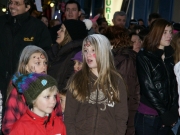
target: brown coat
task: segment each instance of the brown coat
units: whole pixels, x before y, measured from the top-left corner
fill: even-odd
[[[90,73],[90,81],[89,85],[90,95],[89,99],[83,103],[82,103],[78,101],[74,98],[73,99],[72,94],[69,90],[67,93],[66,101],[66,105],[64,117],[66,127],[68,135],[125,135],[127,119],[128,119],[127,98],[126,89],[123,80],[119,80],[120,100],[122,100],[118,103],[110,103],[108,102],[108,98],[103,94],[102,90],[97,88],[96,86],[92,85],[97,78],[93,73]]]
[[[124,49],[113,49],[113,51],[115,59],[115,64],[118,71],[120,73],[124,80],[126,84],[128,92],[128,105],[129,115],[126,135],[133,135],[135,134],[134,123],[134,117],[139,104],[140,98],[140,90],[139,85],[136,68],[136,52],[130,49],[126,48]]]

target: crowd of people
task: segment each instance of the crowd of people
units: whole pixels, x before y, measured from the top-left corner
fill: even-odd
[[[62,20],[54,19],[49,22],[46,16],[34,17],[29,13],[31,6],[30,0],[10,0],[8,5],[10,13],[6,15],[0,16],[0,59],[1,63],[0,70],[0,89],[2,97],[0,97],[0,119],[2,135],[84,135],[180,135],[180,111],[179,107],[180,103],[179,97],[180,89],[180,33],[178,28],[172,23],[164,19],[157,13],[153,13],[149,15],[148,26],[145,26],[143,19],[131,19],[128,27],[125,26],[127,18],[125,11],[119,11],[115,12],[112,20],[113,26],[108,25],[107,21],[99,13],[94,17],[87,19],[84,12],[77,1],[71,0],[67,1],[65,5],[64,15]]]

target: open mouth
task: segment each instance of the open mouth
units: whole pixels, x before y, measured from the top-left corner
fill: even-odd
[[[45,74],[47,73],[44,71],[40,73]]]

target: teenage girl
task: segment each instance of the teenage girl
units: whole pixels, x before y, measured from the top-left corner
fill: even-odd
[[[124,135],[126,130],[126,125],[128,116],[127,103],[127,97],[126,88],[124,82],[122,78],[116,70],[114,64],[113,55],[111,51],[111,46],[109,40],[104,36],[100,34],[94,34],[90,35],[84,39],[82,47],[83,59],[83,65],[81,70],[72,76],[68,83],[67,87],[68,91],[67,90],[66,106],[64,116],[65,123],[67,130],[68,135],[101,135]]]

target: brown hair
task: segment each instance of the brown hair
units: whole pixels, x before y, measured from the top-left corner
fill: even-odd
[[[178,33],[174,35],[172,40],[171,43],[172,46],[174,50],[174,62],[177,63],[180,61],[180,32],[178,32]]]
[[[160,44],[161,39],[164,32],[166,26],[170,26],[172,27],[171,23],[164,19],[157,19],[157,21],[156,19],[152,25],[154,26],[152,26],[150,31],[148,35],[145,38],[143,43],[143,47],[147,50],[149,51],[153,51],[157,50]]]
[[[114,48],[121,48],[128,47],[132,46],[132,43],[128,34],[128,33],[127,29],[116,26],[108,26],[107,29],[104,30],[103,34],[109,39],[111,44],[113,47]]]
[[[63,41],[58,45],[63,46],[65,45],[71,41],[72,41],[72,40],[67,30],[65,28],[65,33]]]

